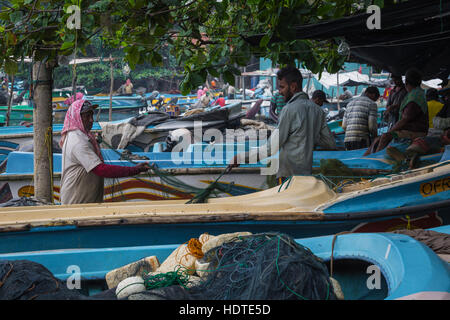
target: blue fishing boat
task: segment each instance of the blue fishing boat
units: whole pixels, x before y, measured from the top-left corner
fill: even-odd
[[[132,95],[128,96],[112,96],[112,121],[121,120],[136,116],[147,107],[147,103],[143,97],[139,95]],[[110,96],[85,96],[85,99],[89,101],[93,104],[97,104],[99,105],[94,114],[94,120],[103,121],[109,121],[109,114]],[[65,115],[69,106],[64,104],[60,104],[54,108],[54,123],[63,123],[64,121]]]
[[[321,180],[311,176],[296,176],[281,185],[261,191],[230,197],[209,198],[206,203],[186,203],[188,199],[152,201],[122,202],[68,206],[61,205],[6,208],[0,209],[0,252],[48,250],[70,248],[88,248],[151,245],[181,243],[205,230],[213,234],[241,231],[249,231],[255,233],[275,230],[300,238],[338,233],[343,231],[362,232],[380,232],[403,228],[429,228],[450,224],[450,189],[448,183],[450,176],[450,162],[447,161],[398,175],[394,175],[350,185],[334,190]]]
[[[220,144],[193,143],[185,151],[177,153],[163,152],[165,143],[156,143],[150,152],[132,152],[134,156],[142,160],[127,160],[128,155],[125,150],[101,149],[106,163],[110,164],[130,166],[141,161],[148,161],[154,164],[165,175],[172,175],[179,181],[171,185],[162,175],[142,175],[137,179],[129,178],[105,179],[105,188],[104,201],[123,201],[189,199],[194,196],[195,191],[183,192],[176,186],[179,182],[196,190],[207,187],[225,170],[232,157],[237,153],[265,144],[265,141],[256,140],[240,143]],[[369,157],[362,157],[365,149],[349,151],[315,151],[313,157],[313,174],[324,180],[336,190],[351,182],[379,177],[383,177],[393,172],[395,161],[389,158],[384,150]],[[0,174],[1,192],[0,203],[25,196],[34,196],[33,184],[34,162],[34,152],[11,151],[7,156],[4,173]],[[268,171],[271,166],[270,161],[278,158],[278,153],[274,157],[251,164],[243,164],[222,177],[219,183],[229,191],[219,192],[220,196],[233,196],[251,193],[267,189],[275,185],[274,173]],[[59,196],[62,155],[54,152],[53,162],[54,199],[59,202]],[[422,166],[433,164],[439,164],[449,157],[445,155],[450,153],[450,147],[446,147],[448,152],[423,156],[419,159]],[[347,174],[328,172],[323,161],[338,159],[345,167]],[[397,148],[402,149],[406,148],[406,144],[396,144]],[[265,175],[261,174],[265,170]]]
[[[338,282],[345,300],[395,300],[448,299],[450,294],[450,266],[427,246],[407,235],[391,233],[353,233],[346,234],[294,239],[296,243],[307,248],[325,263],[331,276]],[[97,248],[91,248],[48,250],[41,250],[22,252],[7,251],[0,254],[0,260],[27,260],[41,264],[49,270],[56,278],[69,283],[74,276],[73,271],[75,266],[80,280],[81,291],[88,296],[109,289],[104,277],[110,271],[140,260],[144,257],[155,257],[161,263],[182,244],[143,244],[135,246],[103,246],[102,237],[98,237],[97,241],[99,245]],[[450,235],[449,225],[430,230]],[[206,226],[204,232],[211,232]]]
[[[18,125],[16,126],[0,127],[0,162],[3,162],[7,157],[10,152],[15,150],[19,150],[21,146],[25,146],[31,144],[33,140],[34,130],[32,126],[29,127]],[[63,124],[53,124],[52,129],[54,138],[59,139],[61,132],[63,128]],[[101,127],[98,122],[95,122],[91,131],[94,132],[101,132]]]

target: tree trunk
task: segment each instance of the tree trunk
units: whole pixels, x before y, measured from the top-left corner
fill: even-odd
[[[52,73],[54,66],[47,62],[36,61],[33,66],[34,93],[33,95],[35,107],[33,116],[34,128],[34,180],[35,198],[40,201],[51,203],[53,202],[53,183],[52,179],[53,171],[53,156],[52,108],[52,88],[53,84]]]
[[[112,119],[112,99],[114,80],[114,75],[113,64],[112,55],[110,55],[110,91],[110,95],[109,112],[109,120],[111,123]]]

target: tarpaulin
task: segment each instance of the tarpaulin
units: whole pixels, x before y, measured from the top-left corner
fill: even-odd
[[[450,66],[450,48],[448,44],[450,36],[450,20],[448,16],[450,12],[450,1],[432,0],[412,0],[385,7],[381,11],[381,29],[368,30],[367,21],[372,14],[363,10],[362,13],[326,22],[315,24],[293,26],[297,39],[314,39],[319,40],[343,38],[350,48],[350,54],[354,60],[368,64],[393,73],[404,75],[408,68],[417,67],[422,73],[425,80],[437,78],[444,79],[448,78]],[[245,40],[254,45],[258,45],[264,34],[252,36],[243,36]],[[274,37],[269,42],[278,42],[282,40]]]

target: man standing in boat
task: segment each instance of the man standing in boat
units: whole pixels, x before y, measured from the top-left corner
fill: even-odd
[[[283,108],[280,114],[278,126],[273,132],[267,144],[248,152],[236,155],[230,162],[230,167],[236,167],[243,163],[249,163],[249,159],[255,159],[259,161],[274,154],[280,149],[278,159],[279,163],[277,175],[278,178],[283,178],[295,175],[312,175],[313,150],[315,146],[320,146],[326,149],[336,149],[336,143],[333,135],[328,127],[325,113],[320,107],[310,100],[307,94],[302,91],[302,83],[303,79],[300,71],[294,67],[288,66],[278,71],[277,76],[279,83],[279,91],[287,103]],[[263,147],[267,153],[261,151]],[[260,155],[264,153],[265,157]]]
[[[105,164],[98,144],[94,136],[90,131],[93,124],[93,117],[94,109],[99,105],[92,105],[89,101],[82,99],[72,103],[67,112],[65,117],[64,126],[61,135],[60,145],[62,149],[62,164],[61,187],[60,193],[62,204],[90,203],[98,203],[103,202],[104,178],[115,178],[133,176],[150,169],[149,163],[141,163],[133,167],[110,165]]]
[[[364,94],[356,98],[349,102],[346,108],[343,119],[342,126],[345,132],[345,137],[344,141],[346,150],[352,150],[366,148],[370,145],[372,140],[378,136],[377,113],[378,108],[376,102],[379,98],[380,94],[377,88],[372,85],[365,90]]]

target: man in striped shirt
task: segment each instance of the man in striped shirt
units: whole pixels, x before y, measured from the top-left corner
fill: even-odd
[[[377,138],[377,106],[376,102],[379,98],[380,94],[377,88],[372,86],[366,89],[363,95],[354,99],[347,105],[342,123],[342,127],[345,131],[345,137],[344,141],[346,150],[350,150],[366,148],[371,145],[371,139]]]
[[[282,109],[286,104],[285,98],[278,92],[274,94],[271,99],[271,107],[274,112],[279,116],[281,112]]]

